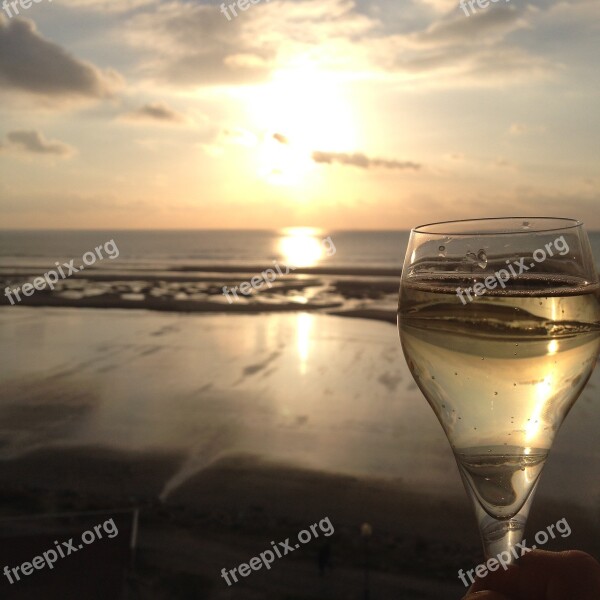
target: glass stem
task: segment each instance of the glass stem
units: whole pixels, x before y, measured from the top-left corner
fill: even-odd
[[[492,558],[499,560],[503,564],[514,564],[523,552],[517,545],[523,540],[526,523],[537,486],[537,481],[523,506],[519,512],[510,518],[504,519],[497,519],[490,516],[481,506],[476,498],[472,497],[481,537],[486,561]]]

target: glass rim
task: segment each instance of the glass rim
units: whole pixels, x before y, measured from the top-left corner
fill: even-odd
[[[419,225],[411,229],[411,233],[444,236],[462,237],[470,236],[511,235],[541,233],[556,231],[562,231],[584,226],[583,222],[577,219],[565,217],[533,216],[512,216],[508,217],[491,217],[471,219],[464,219],[435,222]],[[562,222],[563,226],[541,227],[537,228],[533,227],[527,230],[519,229],[500,229],[484,231],[484,230],[477,231],[476,229],[467,232],[445,231],[441,226],[473,223],[471,224],[499,221],[514,221],[512,220],[531,221],[539,221]],[[432,228],[437,228],[434,230],[427,230]]]

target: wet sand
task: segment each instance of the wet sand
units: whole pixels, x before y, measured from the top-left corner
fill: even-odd
[[[160,449],[185,453],[188,458],[180,476],[182,480],[221,456],[236,452],[257,454],[328,471],[400,478],[410,484],[436,488],[456,481],[453,460],[440,427],[415,386],[403,360],[395,328],[387,324],[315,314],[237,316],[227,315],[200,316],[112,310],[31,309],[18,307],[0,310],[0,341],[12,349],[0,366],[5,395],[0,405],[1,456],[11,457],[48,444],[94,444],[135,451]],[[459,484],[454,485],[455,494],[463,494]]]
[[[361,598],[363,550],[358,532],[361,522],[372,523],[373,583],[381,598],[459,598],[463,590],[456,578],[456,570],[472,568],[481,558],[476,526],[446,439],[433,414],[408,373],[394,327],[387,323],[311,313],[255,315],[194,315],[143,311],[6,307],[0,310],[0,345],[4,349],[0,369],[0,508],[5,515],[141,505],[140,553],[135,585],[166,590],[163,597],[236,598]],[[563,427],[545,470],[528,527],[533,533],[565,516],[574,530],[570,539],[553,541],[549,549],[578,547],[598,554],[600,483],[595,476],[600,466],[600,445],[595,443],[600,417],[594,407],[599,378],[597,371]],[[257,573],[232,589],[218,577],[221,567],[231,567],[328,515],[337,530],[333,540],[334,572],[320,579],[316,570],[317,541],[267,573]],[[168,592],[185,574],[196,596]]]

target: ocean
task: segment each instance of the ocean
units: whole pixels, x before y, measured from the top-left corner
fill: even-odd
[[[290,228],[279,231],[236,230],[134,231],[117,230],[79,231],[4,231],[0,236],[0,289],[16,288],[72,260],[75,267],[81,267],[87,252],[93,260],[94,248],[106,247],[107,242],[118,251],[105,252],[102,260],[97,259],[71,277],[57,280],[54,290],[44,289],[20,300],[22,306],[62,306],[96,308],[143,308],[153,310],[188,312],[269,312],[275,310],[311,310],[366,314],[392,323],[395,319],[399,279],[409,237],[409,231],[326,231],[313,228]],[[260,273],[276,267],[290,266],[289,274],[278,276],[272,286],[266,286],[247,295],[227,296],[224,290],[238,287]],[[594,232],[590,236],[596,264],[600,264],[600,233]],[[10,300],[0,295],[0,303],[8,304]]]
[[[3,231],[0,235],[0,267],[22,266],[51,267],[53,263],[80,257],[86,252],[113,238],[120,252],[118,261],[98,262],[94,266],[100,268],[179,268],[184,267],[269,265],[274,260],[285,263],[290,260],[302,261],[302,253],[308,254],[303,258],[310,266],[329,265],[340,267],[401,268],[410,232],[402,231],[323,231],[311,228],[296,228],[280,231],[214,230],[174,231]],[[316,253],[316,244],[330,237],[337,251],[329,257],[326,252]]]
[[[119,260],[98,262],[93,267],[128,269],[137,268],[164,269],[185,267],[270,265],[273,260],[284,262],[302,257],[289,254],[307,252],[309,266],[318,266],[401,269],[409,237],[409,231],[324,231],[311,228],[295,228],[281,231],[225,230],[139,231],[118,230],[76,231],[0,231],[0,267],[30,266],[51,268],[55,261],[61,262],[80,257],[86,252],[113,238],[120,251]],[[335,254],[317,253],[315,243],[330,237],[336,249]],[[600,265],[600,232],[590,232],[589,236],[596,263]]]

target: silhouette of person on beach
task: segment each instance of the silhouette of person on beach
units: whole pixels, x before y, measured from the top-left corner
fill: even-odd
[[[497,571],[488,574],[485,578],[476,580],[464,600],[600,600],[600,564],[590,555],[580,551],[570,551],[558,553],[536,550],[522,556],[517,565],[510,565],[507,571]]]
[[[327,541],[320,547],[317,558],[317,562],[319,570],[319,574],[321,577],[324,576],[326,568],[332,569],[331,560],[331,545],[329,541]]]

